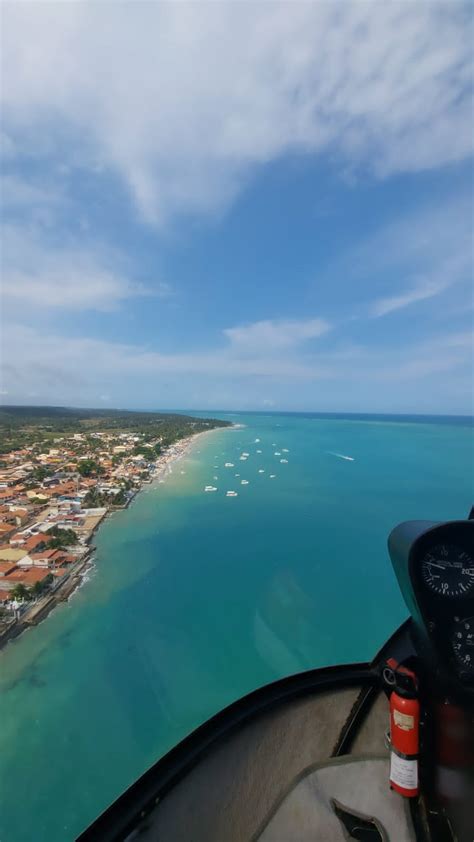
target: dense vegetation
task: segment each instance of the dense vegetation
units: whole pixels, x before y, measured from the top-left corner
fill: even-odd
[[[50,587],[54,580],[54,576],[52,574],[48,574],[42,581],[37,581],[30,589],[21,583],[17,584],[10,592],[12,598],[21,601],[29,601],[42,595]]]
[[[193,433],[216,427],[228,426],[229,422],[208,418],[200,418],[178,413],[138,412],[106,409],[77,409],[64,407],[4,406],[0,408],[0,454],[34,444],[46,444],[51,445],[55,438],[79,433],[86,434],[100,431],[133,432],[142,434],[144,443],[161,438],[161,446],[165,447],[177,440]],[[88,440],[86,445],[90,447],[92,441]]]
[[[63,548],[69,545],[73,545],[78,543],[77,535],[73,529],[63,529],[56,525],[54,525],[48,532],[48,536],[52,536],[48,543],[47,547],[53,549],[59,548]]]

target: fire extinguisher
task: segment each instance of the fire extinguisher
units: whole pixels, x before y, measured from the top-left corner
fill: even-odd
[[[390,712],[390,742],[391,746],[390,769],[390,787],[405,797],[415,797],[419,793],[418,770],[419,740],[420,706],[418,695],[417,679],[414,672],[391,659],[386,663],[393,676],[391,683],[393,687],[389,700]]]

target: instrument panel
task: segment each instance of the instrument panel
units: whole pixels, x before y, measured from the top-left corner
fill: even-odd
[[[461,618],[454,615],[454,623],[451,636],[451,644],[456,658],[459,664],[463,669],[470,670],[474,669],[474,616]]]
[[[422,578],[427,588],[438,595],[449,598],[454,597],[461,598],[474,592],[474,561],[468,552],[458,545],[447,543],[435,545],[431,550],[427,552],[421,561],[421,570]]]
[[[412,615],[417,636],[423,649],[423,654],[430,662],[433,668],[448,681],[452,678],[474,692],[474,519],[442,523],[424,522],[408,522],[397,527],[391,534],[389,540],[389,549],[402,592]]]

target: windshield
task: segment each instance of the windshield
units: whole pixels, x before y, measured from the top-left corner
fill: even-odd
[[[470,11],[460,4],[203,4],[39,4],[3,6],[2,403],[0,414],[0,837],[6,842],[71,840],[155,761],[213,714],[258,687],[307,669],[370,660],[407,616],[386,551],[387,535],[397,522],[416,518],[439,521],[466,517],[474,496],[474,438],[472,418],[472,268]]]

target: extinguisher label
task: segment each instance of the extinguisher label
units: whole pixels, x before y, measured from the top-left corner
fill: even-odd
[[[408,731],[414,729],[414,716],[400,712],[396,708],[393,712],[394,722],[397,726],[403,730]]]
[[[418,787],[418,763],[417,759],[410,760],[405,758],[399,757],[396,753],[392,751],[390,765],[390,781],[404,789],[411,790],[416,790]]]

